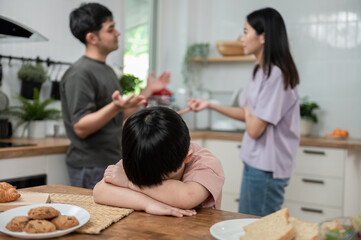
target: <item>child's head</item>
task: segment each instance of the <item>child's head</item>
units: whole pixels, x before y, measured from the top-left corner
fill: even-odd
[[[96,3],[84,3],[78,8],[73,10],[70,15],[70,28],[73,35],[83,43],[86,44],[86,34],[90,32],[97,32],[102,28],[102,24],[109,19],[113,19],[111,11],[103,5]]]
[[[131,182],[139,187],[157,185],[167,178],[169,174],[178,170],[182,165],[188,154],[190,143],[190,137],[188,127],[178,113],[168,108],[162,107],[150,107],[137,112],[128,118],[123,128],[122,144],[123,164],[126,175]]]

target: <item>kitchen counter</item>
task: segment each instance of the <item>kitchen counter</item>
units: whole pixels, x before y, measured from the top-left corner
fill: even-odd
[[[310,137],[301,137],[300,145],[303,146],[321,147],[336,148],[354,150],[361,150],[361,139],[334,139],[322,137],[308,136]],[[224,140],[237,141],[241,141],[243,137],[243,133],[239,132],[212,131],[201,131],[191,131],[191,139],[211,139]]]
[[[0,142],[10,142],[30,144],[37,144],[33,146],[29,146],[6,148],[0,148],[0,159],[30,156],[43,155],[61,153],[65,153],[70,143],[69,139],[63,138],[52,138],[36,139],[14,138],[9,139],[1,139]],[[361,139],[330,139],[323,137],[314,137],[301,137],[301,146],[323,147],[353,150],[361,150]],[[241,141],[243,137],[243,133],[239,132],[213,131],[202,131],[198,130],[196,131],[191,131],[191,137],[193,140],[202,139],[213,139],[220,140]]]
[[[9,142],[27,144],[36,144],[32,146],[10,147],[0,148],[0,159],[4,159],[22,157],[44,155],[61,153],[65,153],[70,143],[70,140],[66,138],[46,138],[38,139],[16,138],[9,139],[1,139],[0,142]]]
[[[94,239],[143,239],[214,239],[211,235],[209,230],[212,225],[219,222],[232,219],[253,218],[256,216],[247,215],[239,213],[230,212],[212,209],[198,208],[196,216],[178,218],[176,217],[151,215],[144,212],[134,212],[125,218],[113,224],[103,231],[98,235],[74,233],[57,238],[58,239],[74,239],[72,240],[83,239],[91,240]],[[23,189],[35,192],[56,193],[76,194],[87,195],[92,195],[92,190],[62,185],[53,184]],[[2,233],[0,233],[0,239],[15,239]]]

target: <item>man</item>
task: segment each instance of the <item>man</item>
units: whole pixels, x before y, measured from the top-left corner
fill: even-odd
[[[111,68],[105,63],[107,55],[117,49],[119,32],[116,30],[111,11],[104,6],[97,3],[87,3],[72,11],[70,15],[70,27],[73,35],[85,44],[86,49],[85,54],[66,71],[61,82],[61,98],[64,123],[68,137],[71,141],[66,158],[71,184],[80,187],[91,188],[102,179],[106,166],[117,163],[121,157],[121,135],[123,121],[139,108],[153,92],[163,89],[170,81],[170,74],[166,72],[157,78],[153,78],[153,74],[149,75],[147,87],[137,96],[132,95],[125,99],[121,96],[119,81]]]

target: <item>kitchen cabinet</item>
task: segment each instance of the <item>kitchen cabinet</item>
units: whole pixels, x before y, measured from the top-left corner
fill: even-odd
[[[349,151],[345,149],[324,148],[314,147],[300,146],[298,150],[295,169],[289,185],[286,189],[284,207],[288,207],[291,215],[301,220],[316,223],[329,218],[344,216],[350,216],[356,214],[357,210],[357,205],[351,198],[358,199],[357,192],[357,182],[350,185],[350,176],[352,181],[357,181],[352,179],[352,175],[349,170],[356,166],[352,166],[352,160],[349,156]]]
[[[54,154],[24,157],[20,157],[5,159],[0,160],[0,179],[13,179],[33,176],[45,174],[47,177],[47,184],[59,184],[70,185],[70,181],[67,170],[66,166],[65,157],[65,153],[60,154]]]
[[[239,158],[239,153],[241,146],[240,141],[215,140],[211,139],[204,139],[204,147],[213,153],[221,161],[224,171],[225,178],[225,182],[223,188],[222,201],[221,210],[236,212],[238,211],[238,205],[240,190],[242,176],[243,170],[243,162]]]

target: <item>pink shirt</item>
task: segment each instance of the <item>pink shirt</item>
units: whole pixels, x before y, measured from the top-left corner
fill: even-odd
[[[213,208],[220,209],[221,205],[222,195],[222,189],[224,182],[224,175],[223,168],[219,159],[206,149],[201,147],[195,143],[191,142],[190,149],[194,150],[190,161],[185,165],[183,176],[181,180],[184,182],[197,182],[203,186],[210,192],[210,196],[201,204],[202,207],[207,208]]]

